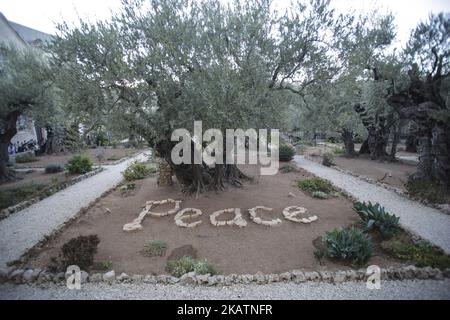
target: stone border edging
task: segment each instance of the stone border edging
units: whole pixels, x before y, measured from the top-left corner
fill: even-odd
[[[103,273],[95,273],[89,274],[85,271],[81,271],[81,282],[84,283],[88,282],[97,283],[101,282],[110,284],[114,283],[149,284],[173,284],[207,286],[228,286],[236,284],[249,284],[253,283],[261,285],[279,282],[288,282],[299,283],[310,282],[339,284],[344,282],[367,281],[370,275],[366,274],[366,269],[359,269],[357,270],[317,271],[305,272],[301,270],[295,270],[278,274],[264,274],[260,272],[252,274],[208,275],[198,275],[193,272],[185,274],[178,278],[168,275],[128,275],[122,272],[117,278],[114,270]],[[17,269],[13,266],[6,270],[0,270],[0,284],[6,283],[19,284],[33,284],[42,285],[51,283],[64,285],[69,274],[61,273],[51,273],[46,270],[38,269]],[[388,280],[416,280],[430,279],[441,280],[445,278],[450,278],[450,267],[442,271],[439,269],[430,267],[420,268],[411,265],[403,267],[390,267],[381,269],[381,279],[385,281]]]
[[[334,169],[342,173],[350,175],[368,183],[379,186],[389,191],[391,191],[404,198],[409,200],[418,202],[426,206],[436,209],[445,214],[450,215],[450,205],[444,204],[438,204],[432,203],[424,199],[419,198],[411,196],[406,192],[400,189],[378,181],[368,177],[361,175],[359,175],[347,169],[341,168],[335,165],[333,165],[328,167],[324,166],[325,167]],[[305,156],[306,159],[314,162],[320,165],[323,165],[319,162],[315,161],[308,156]]]
[[[93,170],[82,175],[77,176],[72,178],[68,181],[60,184],[56,186],[54,192],[42,198],[38,197],[23,201],[17,204],[1,210],[0,213],[0,221],[8,217],[13,214],[18,212],[46,198],[75,184],[93,176],[105,170],[102,166]]]

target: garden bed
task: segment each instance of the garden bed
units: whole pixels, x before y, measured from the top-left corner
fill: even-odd
[[[125,191],[119,188],[105,196],[32,254],[26,264],[34,268],[46,268],[51,264],[52,258],[59,255],[62,245],[67,241],[80,235],[97,235],[100,241],[91,272],[104,272],[108,269],[114,269],[117,274],[124,272],[131,274],[167,274],[166,266],[168,258],[174,249],[187,245],[193,246],[199,258],[205,258],[221,274],[254,274],[259,271],[266,274],[287,272],[296,269],[300,269],[308,271],[350,269],[350,265],[337,261],[315,259],[314,253],[316,249],[313,242],[330,230],[354,224],[359,218],[352,209],[353,203],[343,196],[339,195],[324,199],[314,198],[298,189],[298,181],[313,176],[299,168],[297,172],[279,173],[273,176],[263,176],[253,182],[246,183],[242,189],[232,188],[220,193],[210,192],[202,194],[197,198],[183,195],[179,184],[168,187],[157,187],[155,176],[134,181],[135,189]],[[131,233],[122,231],[123,226],[136,218],[148,200],[160,200],[169,198],[183,200],[180,208],[196,208],[202,211],[203,215],[193,220],[202,220],[201,224],[193,228],[179,228],[174,221],[174,216],[157,217],[149,216],[142,222],[143,230]],[[240,208],[247,225],[244,229],[233,226],[215,227],[210,222],[210,213],[227,208]],[[291,222],[283,218],[282,210],[289,206],[299,206],[307,208],[309,214],[317,216],[318,220],[308,224]],[[271,212],[260,212],[260,216],[265,219],[280,219],[282,223],[274,228],[257,224],[251,221],[247,210],[256,206],[265,206],[275,209]],[[384,267],[399,266],[404,264],[397,259],[391,257],[378,249],[368,263]],[[146,244],[154,240],[161,240],[166,244],[165,255],[150,257],[142,253]],[[169,210],[172,206],[167,205],[159,207],[156,211]],[[252,173],[253,168],[245,168],[248,174]],[[228,219],[227,213],[221,219]]]
[[[142,151],[142,149],[128,148],[120,148],[103,147],[101,148],[91,149],[87,149],[81,152],[87,155],[95,165],[99,164],[98,154],[102,154],[102,160],[101,164],[114,164],[123,159],[134,155]],[[76,154],[79,154],[80,152],[74,153],[65,153],[50,155],[45,155],[37,157],[37,161],[26,163],[16,163],[15,166],[17,168],[43,168],[50,164],[66,164],[68,160]]]

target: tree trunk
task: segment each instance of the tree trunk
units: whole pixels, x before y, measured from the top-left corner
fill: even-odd
[[[435,161],[433,163],[433,174],[436,181],[443,185],[450,187],[450,128],[446,125],[437,123],[433,129],[432,140],[432,152],[434,156]]]
[[[367,146],[370,154],[370,158],[373,160],[380,159],[384,159],[386,156],[387,139],[384,127],[377,129],[373,127],[369,127],[368,131]]]
[[[345,150],[346,154],[344,154],[348,157],[352,157],[356,155],[355,148],[354,150],[353,132],[348,130],[345,128],[343,128],[341,132],[341,136],[344,142]]]
[[[21,114],[17,111],[8,114],[5,119],[0,119],[3,123],[4,129],[3,133],[0,136],[0,181],[6,181],[10,180],[14,178],[14,174],[9,170],[8,170],[7,166],[9,159],[8,148],[10,144],[11,140],[17,132],[17,128],[16,126],[18,117]]]
[[[214,167],[208,167],[205,163],[201,164],[187,164],[175,165],[171,159],[171,152],[175,143],[170,141],[164,140],[153,146],[158,155],[166,161],[171,167],[176,178],[183,186],[186,193],[196,193],[197,195],[201,192],[208,190],[214,190],[218,191],[224,189],[226,183],[238,187],[242,185],[241,181],[251,179],[242,173],[236,165],[232,164],[215,165]],[[193,163],[194,152],[193,154],[194,143],[191,143],[191,163]],[[150,145],[153,145],[151,141],[149,141]]]
[[[406,147],[405,150],[406,152],[417,153],[417,148],[418,140],[416,134],[410,132],[407,137],[405,143]]]
[[[417,166],[417,170],[413,177],[416,179],[423,179],[428,180],[433,177],[432,162],[433,164],[432,147],[432,137],[431,132],[427,132],[426,134],[422,135],[419,139],[419,162]]]
[[[400,138],[401,128],[401,124],[399,123],[393,127],[393,138],[390,152],[389,157],[390,161],[396,161],[396,158],[397,146],[399,142]]]

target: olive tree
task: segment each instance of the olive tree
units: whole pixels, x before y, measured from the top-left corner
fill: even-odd
[[[8,180],[14,177],[12,172],[6,168],[9,159],[8,148],[11,140],[17,132],[16,124],[20,115],[31,115],[35,120],[44,119],[46,116],[51,117],[51,111],[53,107],[51,74],[47,59],[43,57],[42,53],[32,49],[17,49],[13,47],[8,47],[5,51],[4,61],[0,68],[0,181]]]
[[[111,20],[93,24],[82,22],[79,27],[60,26],[60,32],[52,48],[55,63],[71,83],[65,90],[77,91],[70,96],[75,105],[81,103],[88,113],[109,112],[123,113],[142,137],[171,165],[177,178],[188,190],[197,191],[210,187],[221,189],[227,183],[238,185],[244,176],[234,164],[209,166],[190,164],[175,165],[171,159],[171,151],[176,142],[170,140],[173,130],[179,128],[192,129],[195,120],[202,120],[204,127],[217,129],[240,128],[271,129],[280,124],[288,105],[287,94],[303,95],[309,86],[331,81],[342,67],[339,60],[343,40],[349,32],[352,18],[336,15],[329,7],[329,1],[315,0],[305,4],[298,2],[281,14],[276,14],[267,0],[235,1],[225,5],[217,1],[164,1],[123,1],[123,8]]]

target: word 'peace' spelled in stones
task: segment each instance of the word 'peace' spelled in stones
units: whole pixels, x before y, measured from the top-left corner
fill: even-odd
[[[147,201],[142,211],[137,218],[123,226],[123,230],[128,232],[142,230],[143,228],[142,223],[145,217],[149,215],[156,217],[161,217],[176,214],[174,218],[176,226],[187,228],[193,228],[201,224],[201,220],[186,222],[199,217],[203,214],[200,209],[192,208],[185,208],[180,211],[180,206],[181,200],[167,199],[158,201]],[[242,228],[247,226],[247,222],[242,215],[240,208],[229,208],[213,212],[210,216],[210,221],[212,225],[217,227],[226,226],[235,226]],[[289,206],[282,210],[283,217],[287,220],[298,223],[308,224],[318,220],[318,216],[307,216],[307,208],[296,206]],[[283,222],[279,218],[268,220],[263,219],[257,212],[265,211],[272,212],[274,208],[270,208],[263,206],[256,206],[248,210],[251,219],[254,223],[271,227],[278,226]],[[166,204],[174,204],[174,208],[164,212],[157,212],[151,211],[152,207]],[[218,220],[219,216],[226,213],[234,213],[234,218],[227,220]]]

